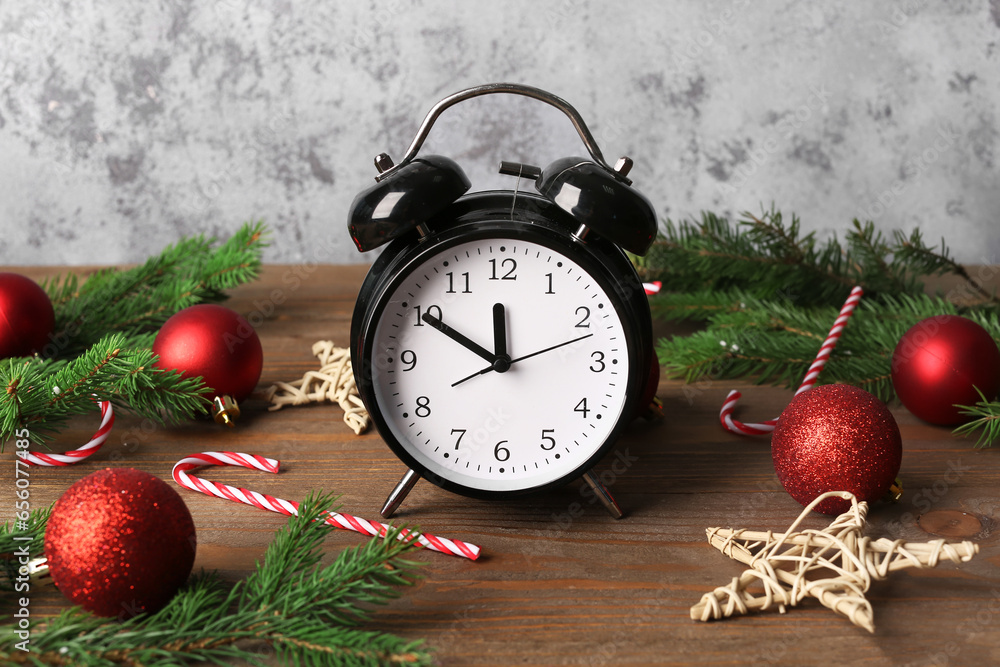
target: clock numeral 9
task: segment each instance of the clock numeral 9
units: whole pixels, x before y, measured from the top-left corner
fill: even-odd
[[[574,311],[578,316],[583,310],[583,314],[579,322],[575,326],[575,328],[590,328],[590,323],[588,322],[590,315],[590,309],[585,306],[580,306]]]
[[[543,441],[540,446],[544,450],[548,451],[553,449],[556,445],[555,438],[548,434],[554,433],[555,429],[542,429],[541,434],[541,438]],[[544,442],[548,440],[548,443]]]
[[[587,404],[587,400],[588,399],[584,398],[575,406],[574,411],[576,412],[580,412],[585,419],[590,410],[588,409]]]
[[[410,350],[405,350],[400,354],[400,359],[402,363],[408,365],[408,367],[403,369],[404,372],[412,370],[415,366],[417,362],[417,356],[414,351]]]
[[[414,411],[415,415],[422,418],[428,417],[431,413],[431,410],[429,406],[429,397],[425,396],[421,396],[416,399],[416,407]]]
[[[594,351],[591,355],[592,358],[594,358],[594,364],[589,367],[592,372],[599,373],[606,369],[606,364],[604,361],[605,356],[603,352],[599,351]]]
[[[517,267],[516,261],[512,258],[507,258],[502,260],[501,265],[501,269],[507,269],[509,267],[506,274],[499,278],[497,276],[497,260],[493,259],[489,260],[492,266],[492,268],[490,280],[516,280],[518,276],[514,275]]]
[[[443,316],[441,308],[436,305],[431,305],[426,308],[426,313],[440,321],[443,321]],[[424,322],[422,320],[422,307],[418,305],[412,309],[416,310],[416,322],[414,326],[420,327],[425,326]]]
[[[500,446],[510,441],[504,440],[496,444],[494,451],[494,455],[497,461],[504,462],[508,460],[510,456],[510,452],[508,448]]]

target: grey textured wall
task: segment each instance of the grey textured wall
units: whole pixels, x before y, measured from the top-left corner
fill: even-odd
[[[561,95],[581,110],[608,156],[630,154],[637,163],[631,175],[664,216],[687,216],[706,208],[728,213],[774,204],[800,215],[807,229],[844,231],[853,217],[874,218],[883,229],[921,227],[932,240],[944,235],[963,262],[996,262],[1000,250],[997,103],[1000,97],[1000,0],[903,0],[896,2],[733,0],[616,3],[581,0],[488,3],[429,0],[303,3],[286,0],[224,0],[97,3],[85,0],[0,0],[0,264],[135,262],[182,235],[201,231],[226,236],[246,219],[263,217],[276,232],[268,261],[362,261],[345,233],[346,211],[355,193],[372,182],[374,153],[402,154],[426,110],[441,97],[472,84],[506,80],[531,84]],[[535,101],[492,97],[447,111],[426,149],[452,156],[465,166],[477,189],[512,183],[492,173],[499,158],[541,163],[583,150],[566,120]]]

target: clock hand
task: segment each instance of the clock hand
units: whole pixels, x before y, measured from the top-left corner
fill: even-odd
[[[504,304],[496,303],[493,307],[494,343],[495,353],[495,357],[499,358],[507,355],[506,316]]]
[[[513,364],[550,351],[579,341],[590,337],[595,334],[590,333],[565,342],[554,345],[527,355],[511,360],[510,364]]]
[[[430,314],[424,313],[422,317],[423,321],[432,327],[440,331],[450,338],[469,350],[493,364],[496,360],[496,356],[484,348]]]
[[[543,349],[509,361],[510,365],[544,353],[585,339],[594,335],[591,333]],[[453,387],[463,383],[473,378],[491,371],[496,370],[493,364],[456,382],[451,385]]]

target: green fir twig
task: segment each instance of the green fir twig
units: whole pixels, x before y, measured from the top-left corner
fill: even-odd
[[[981,399],[974,406],[960,406],[960,412],[972,419],[953,430],[955,435],[968,436],[978,433],[976,444],[977,448],[990,446],[1000,438],[1000,400],[990,400],[976,387]]]
[[[266,244],[266,229],[261,221],[246,224],[229,239],[213,248],[214,240],[199,236],[183,239],[137,267],[125,270],[113,268],[103,269],[91,275],[81,284],[75,274],[54,277],[41,283],[52,301],[56,314],[56,323],[51,345],[44,350],[48,357],[72,358],[96,343],[109,331],[122,332],[132,344],[134,338],[155,330],[177,311],[197,303],[222,301],[227,297],[224,291],[255,279],[261,269],[261,253]]]
[[[373,605],[381,605],[400,595],[400,588],[416,583],[418,564],[404,557],[419,545],[399,538],[399,528],[342,552],[329,566],[320,566],[323,540],[332,528],[319,520],[334,499],[330,494],[310,495],[268,547],[263,561],[250,576],[229,588],[215,575],[196,575],[160,612],[142,615],[117,623],[95,617],[75,607],[32,628],[30,652],[16,650],[15,626],[0,627],[0,658],[5,664],[66,665],[85,667],[115,667],[125,665],[163,667],[202,662],[225,665],[240,659],[254,665],[266,664],[254,645],[269,644],[283,664],[330,665],[428,665],[432,656],[420,642],[357,627],[370,618]]]
[[[95,412],[95,401],[107,400],[120,409],[125,409],[160,423],[175,422],[190,418],[211,405],[201,378],[187,378],[178,372],[159,369],[154,365],[156,357],[149,347],[127,347],[127,336],[121,332],[107,335],[73,361],[55,361],[33,358],[0,360],[0,442],[6,442],[18,428],[26,428],[33,442],[42,442],[65,425],[70,416]]]

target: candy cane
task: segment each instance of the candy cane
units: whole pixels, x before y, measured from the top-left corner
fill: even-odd
[[[654,281],[647,283],[643,283],[644,292],[648,296],[654,295],[660,292],[662,288],[662,281]]]
[[[830,356],[863,294],[863,289],[859,286],[855,286],[843,306],[830,331],[795,394],[796,396],[812,388]],[[725,430],[746,435],[764,435],[774,431],[778,418],[759,423],[743,423],[731,417],[741,396],[740,392],[733,390],[727,396],[720,412],[720,422]]]
[[[204,452],[189,456],[177,462],[173,468],[172,475],[175,482],[181,486],[195,491],[246,504],[262,509],[287,515],[297,515],[299,503],[248,490],[214,482],[188,474],[188,471],[201,467],[227,465],[251,468],[275,474],[279,472],[280,462],[274,459],[248,454],[232,452]],[[399,533],[399,539],[415,540],[431,550],[476,560],[480,553],[480,547],[457,540],[452,540],[424,533],[413,533],[403,528]],[[334,527],[354,531],[372,536],[383,536],[393,526],[331,511],[326,513],[325,522]]]
[[[99,428],[90,441],[79,448],[60,454],[48,454],[39,452],[25,451],[19,456],[29,464],[41,466],[64,466],[74,464],[94,454],[103,444],[107,439],[115,420],[113,408],[109,401],[100,401],[100,405],[102,420]]]

